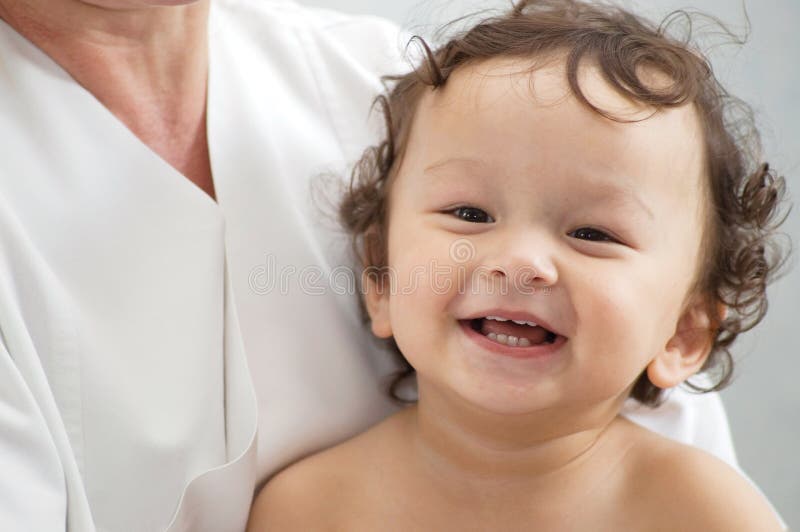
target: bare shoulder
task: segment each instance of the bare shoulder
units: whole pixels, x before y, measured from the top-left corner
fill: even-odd
[[[392,446],[400,415],[396,414],[367,431],[333,447],[305,458],[291,465],[271,478],[257,496],[252,506],[247,531],[252,532],[279,530],[327,530],[340,529],[341,523],[349,518],[355,510],[352,505],[360,501],[366,501],[374,491],[372,487],[379,482],[388,461],[384,455]]]
[[[258,494],[252,506],[247,528],[248,532],[282,530],[324,530],[331,526],[325,520],[333,520],[330,509],[335,507],[330,497],[330,493],[336,493],[335,486],[345,478],[334,468],[324,452],[306,458],[288,467],[272,477]]]
[[[643,518],[650,521],[650,529],[656,530],[749,531],[783,531],[773,511],[765,499],[746,478],[726,463],[705,451],[670,440],[637,426],[634,430],[638,433],[630,453],[633,465],[630,497],[638,499]]]

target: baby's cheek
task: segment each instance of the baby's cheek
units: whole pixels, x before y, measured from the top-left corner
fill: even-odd
[[[437,349],[440,335],[441,297],[430,289],[427,276],[416,275],[416,273],[405,271],[412,274],[405,278],[401,276],[390,301],[390,311],[395,340],[401,350],[412,365],[416,367],[423,362],[422,358],[427,353]]]
[[[578,338],[580,344],[581,356],[592,358],[591,369],[596,382],[614,382],[623,376],[623,380],[639,373],[641,364],[651,356],[653,348],[654,322],[657,317],[652,298],[646,297],[641,284],[633,282],[630,276],[607,276],[602,284],[596,283],[590,292],[590,296],[581,297],[576,303],[579,321]],[[606,379],[597,379],[599,373]]]

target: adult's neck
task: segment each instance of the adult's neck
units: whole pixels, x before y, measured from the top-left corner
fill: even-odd
[[[47,54],[125,124],[145,143],[184,174],[200,173],[201,159],[208,160],[205,132],[206,92],[208,68],[207,23],[210,0],[204,0],[180,6],[115,8],[104,7],[78,0],[0,0],[0,18]]]
[[[166,7],[108,8],[77,0],[0,0],[0,17],[52,58],[91,92],[99,97],[113,87],[121,93],[124,86],[115,86],[114,82],[126,78],[133,79],[137,93],[148,87],[164,90],[194,79],[199,75],[205,79],[207,60],[207,21],[209,2],[205,0],[187,5]]]

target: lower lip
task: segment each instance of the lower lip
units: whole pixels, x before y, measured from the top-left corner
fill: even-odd
[[[553,355],[567,340],[564,336],[558,335],[553,343],[546,343],[522,347],[518,346],[510,346],[493,341],[471,327],[471,320],[463,320],[458,323],[466,335],[476,343],[483,348],[499,355],[515,358],[524,359],[529,359],[542,358]]]

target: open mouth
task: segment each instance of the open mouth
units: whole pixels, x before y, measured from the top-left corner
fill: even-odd
[[[512,347],[528,347],[538,345],[554,344],[559,335],[531,322],[512,320],[491,316],[481,318],[468,320],[470,328],[486,337],[493,342]]]

